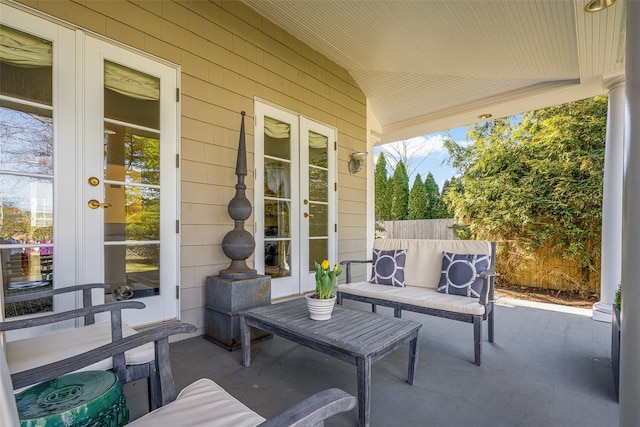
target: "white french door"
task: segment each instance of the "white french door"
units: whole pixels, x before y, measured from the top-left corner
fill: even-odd
[[[177,188],[177,104],[175,97],[177,82],[176,69],[98,39],[85,36],[84,47],[85,95],[84,100],[85,120],[82,172],[83,252],[85,257],[101,261],[99,269],[87,262],[83,263],[85,281],[104,281],[112,286],[106,298],[112,300],[139,299],[146,304],[145,310],[129,310],[122,314],[126,321],[135,325],[177,318],[176,287],[178,283],[178,265],[176,222],[178,215]]]
[[[314,261],[321,262],[326,259],[336,262],[336,186],[335,129],[288,111],[257,101],[255,111],[255,152],[256,184],[255,191],[256,249],[255,253],[256,267],[259,273],[271,276],[272,299],[299,294],[315,289]]]
[[[106,300],[141,299],[147,306],[146,310],[126,311],[125,320],[134,325],[147,324],[177,317],[178,241],[175,224],[178,217],[177,189],[178,175],[176,164],[178,107],[175,98],[178,72],[175,68],[75,30],[0,4],[0,32],[11,48],[0,49],[0,126],[11,131],[0,134],[0,247],[3,290],[5,295],[31,291],[36,288],[65,287],[79,283],[106,282],[112,286],[106,293]],[[33,307],[17,305],[6,307],[8,316],[29,315],[44,311],[61,311],[77,306],[76,298],[67,296],[45,301]]]

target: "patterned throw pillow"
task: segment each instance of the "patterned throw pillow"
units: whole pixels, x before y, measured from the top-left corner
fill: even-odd
[[[398,287],[405,287],[404,269],[407,249],[397,250],[383,250],[373,249],[373,265],[372,276],[370,280],[371,283],[395,286]]]
[[[443,252],[442,267],[441,275],[437,291],[443,293],[479,298],[483,284],[483,280],[477,277],[478,273],[489,269],[490,255],[480,254],[458,254]]]

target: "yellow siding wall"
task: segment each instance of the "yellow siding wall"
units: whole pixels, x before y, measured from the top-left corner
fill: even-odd
[[[55,17],[181,66],[182,103],[181,132],[181,286],[181,304],[182,320],[197,325],[199,336],[204,330],[204,286],[206,277],[216,274],[230,264],[220,246],[223,236],[234,227],[225,207],[235,192],[236,178],[234,172],[241,110],[248,112],[246,125],[249,171],[253,169],[253,109],[255,96],[338,128],[338,184],[339,258],[344,259],[355,253],[364,257],[366,213],[366,172],[351,176],[346,168],[349,154],[355,151],[366,151],[366,101],[364,95],[346,71],[239,2],[233,1],[177,1],[137,0],[83,1],[23,0],[23,4]],[[247,178],[247,197],[253,201],[253,172]],[[253,233],[253,217],[247,223],[247,229]]]

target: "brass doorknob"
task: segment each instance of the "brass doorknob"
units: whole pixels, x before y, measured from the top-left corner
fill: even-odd
[[[306,212],[303,214],[304,218],[308,218],[309,216],[310,215]]]
[[[94,209],[96,209],[100,207],[104,207],[106,208],[111,206],[111,204],[107,203],[100,203],[98,200],[92,199],[88,201],[88,204],[89,208]]]

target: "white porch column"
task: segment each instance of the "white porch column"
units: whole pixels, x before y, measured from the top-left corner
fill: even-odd
[[[624,148],[625,157],[623,201],[622,276],[622,293],[620,372],[620,418],[619,423],[621,427],[640,426],[640,267],[638,257],[640,253],[640,1],[627,1],[625,79],[625,94],[626,104]]]
[[[620,80],[608,85],[609,92],[604,165],[604,180],[602,218],[601,255],[601,281],[600,290],[601,300],[593,306],[593,320],[612,322],[612,307],[615,291],[621,281],[622,224],[623,164],[624,124],[624,81]]]
[[[366,195],[367,207],[366,234],[366,248],[364,255],[366,259],[371,255],[375,236],[375,174],[374,147],[380,142],[382,133],[382,127],[372,111],[369,98],[366,102],[367,108],[367,147],[368,155],[366,161],[367,191]],[[370,277],[370,273],[367,268],[366,277]]]

